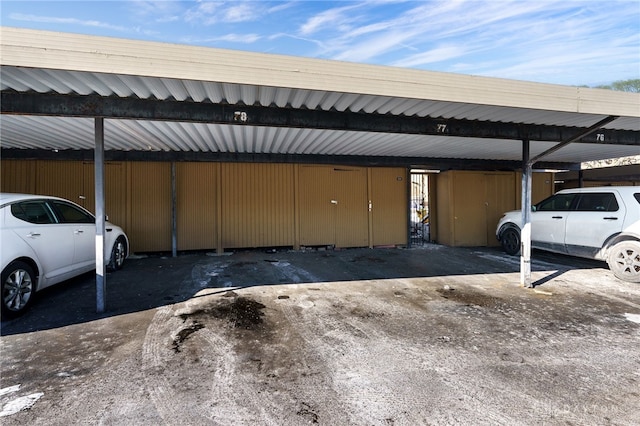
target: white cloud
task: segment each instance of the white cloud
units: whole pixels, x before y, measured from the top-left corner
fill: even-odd
[[[129,28],[117,25],[114,25],[96,20],[82,20],[74,18],[62,17],[41,16],[37,15],[17,13],[13,13],[9,16],[11,20],[27,22],[48,23],[55,24],[76,25],[90,27],[102,28],[122,32],[127,32],[131,30]]]
[[[424,65],[448,60],[460,57],[467,53],[466,49],[462,46],[450,45],[452,46],[440,46],[424,52],[406,57],[391,64],[391,65],[401,67],[416,67]]]
[[[359,5],[351,5],[349,6],[329,9],[311,17],[300,27],[300,33],[303,35],[309,35],[323,30],[341,28],[344,30],[348,30],[355,19],[350,14],[355,8],[362,7]]]
[[[257,2],[198,2],[197,6],[187,9],[184,14],[185,21],[201,23],[205,25],[210,25],[218,23],[225,23],[229,24],[247,22],[259,20],[262,15],[263,17],[264,4]]]
[[[184,43],[210,43],[225,42],[238,43],[249,44],[254,43],[262,39],[262,36],[255,34],[237,34],[231,33],[229,34],[225,34],[220,36],[216,36],[200,38],[188,37],[181,40]]]

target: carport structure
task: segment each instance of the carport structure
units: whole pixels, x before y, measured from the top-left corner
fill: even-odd
[[[11,28],[0,29],[1,102],[0,139],[3,158],[95,159],[98,288],[104,288],[104,266],[100,252],[104,225],[104,161],[117,159],[179,161],[287,162],[318,164],[356,164],[437,169],[523,170],[522,202],[526,224],[530,207],[531,173],[533,168],[578,170],[580,162],[640,154],[640,94],[627,93],[332,61]],[[523,232],[522,285],[531,286],[529,226]]]

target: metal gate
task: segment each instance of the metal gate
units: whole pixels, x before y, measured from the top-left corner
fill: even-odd
[[[410,231],[411,245],[423,245],[430,242],[429,203],[428,184],[429,174],[412,170],[411,175],[411,188],[410,211]]]

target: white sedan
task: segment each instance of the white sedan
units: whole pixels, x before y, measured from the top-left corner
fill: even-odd
[[[0,197],[1,275],[1,313],[3,319],[17,316],[25,311],[33,299],[35,292],[73,277],[95,269],[95,217],[85,209],[67,200],[55,197],[34,195],[2,193]],[[110,270],[120,270],[128,254],[129,242],[123,230],[107,221],[105,237],[105,262]]]

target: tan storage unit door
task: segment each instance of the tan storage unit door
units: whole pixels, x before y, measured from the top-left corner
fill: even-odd
[[[515,191],[513,191],[515,184],[515,174],[511,173],[495,173],[497,174],[486,173],[484,176],[485,180],[486,202],[485,200],[486,210],[486,246],[498,246],[500,245],[495,236],[495,230],[500,218],[507,211],[513,210],[516,203]]]
[[[453,214],[454,236],[453,246],[481,246],[487,244],[487,232],[486,197],[486,182],[483,174],[477,173],[461,173],[454,174],[453,202],[454,204]]]
[[[372,245],[407,245],[407,231],[408,227],[407,218],[408,213],[407,186],[407,170],[403,168],[370,168],[370,181],[372,233]]]
[[[337,204],[334,205],[336,212],[335,232],[336,238],[335,243],[336,247],[361,247],[368,246],[368,234],[369,228],[368,223],[367,172],[367,168],[349,167],[334,167],[333,172],[333,178]]]
[[[222,165],[222,247],[228,248],[294,246],[294,175],[292,164],[248,164],[226,163]]]
[[[159,251],[170,251],[172,247],[171,237],[172,231],[171,163],[143,162],[131,162],[130,167],[131,185],[130,208],[131,219],[130,220],[131,228],[128,235],[132,251],[136,252]]]
[[[311,166],[301,165],[299,169],[299,185],[298,189],[299,201],[300,244],[308,246],[321,245],[334,245],[338,247],[360,247],[368,245],[368,222],[367,175],[367,168],[339,166]]]
[[[300,165],[298,173],[298,189],[300,236],[300,244],[304,246],[329,245],[335,245],[335,209],[331,201],[333,197],[333,184],[332,179],[333,167],[322,166]]]
[[[218,201],[217,203],[220,163],[176,163],[177,242],[177,250],[184,250],[212,249],[217,247]]]
[[[495,238],[495,227],[503,212],[515,209],[515,174],[511,172],[495,173],[455,171],[441,173],[437,177],[438,182],[437,197],[437,211],[438,241],[444,244],[454,246],[490,246],[499,244]]]

